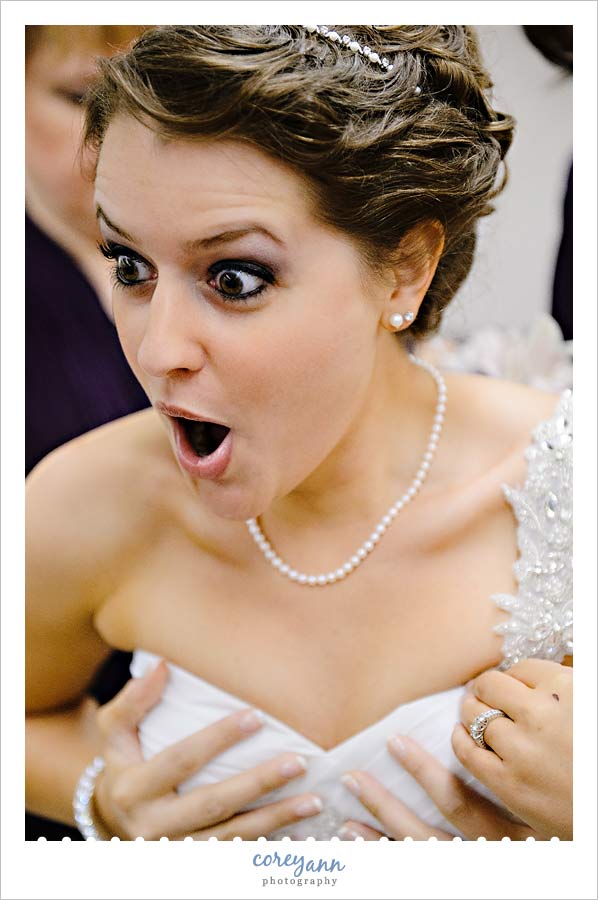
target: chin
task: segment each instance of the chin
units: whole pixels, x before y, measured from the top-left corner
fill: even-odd
[[[260,497],[253,488],[245,488],[237,484],[228,484],[201,481],[203,482],[194,482],[194,487],[204,507],[216,516],[231,521],[244,522],[248,519],[257,517],[267,510],[271,503],[273,498]]]

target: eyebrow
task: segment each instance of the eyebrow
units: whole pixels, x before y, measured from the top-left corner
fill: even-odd
[[[276,243],[284,246],[284,242],[263,226],[256,224],[250,224],[241,228],[227,230],[211,237],[187,241],[183,243],[183,248],[186,253],[192,253],[200,249],[206,249],[224,243],[229,243],[250,234],[256,233],[264,235]],[[125,231],[113,223],[99,205],[96,205],[96,217],[103,220],[109,228],[131,243],[135,243],[135,239]]]
[[[122,237],[130,242],[135,243],[134,238],[125,231],[113,223],[99,205],[96,205],[96,219],[102,219],[109,228],[114,231]]]

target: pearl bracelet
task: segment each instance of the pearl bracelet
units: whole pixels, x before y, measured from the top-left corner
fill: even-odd
[[[105,760],[98,755],[85,769],[77,784],[73,799],[74,819],[79,830],[86,840],[103,840],[93,820],[91,812],[91,803],[97,777],[103,770],[105,766]]]

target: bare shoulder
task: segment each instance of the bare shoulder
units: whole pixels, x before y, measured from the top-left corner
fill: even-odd
[[[480,431],[491,431],[498,437],[514,443],[530,440],[533,430],[541,423],[554,415],[561,395],[521,384],[497,378],[480,375],[454,373],[446,377],[453,390],[455,404],[461,407],[463,417],[471,421],[475,420]]]
[[[94,613],[142,547],[146,547],[165,516],[159,504],[173,471],[167,440],[152,410],[129,416],[75,439],[48,455],[28,476],[26,488],[26,646],[27,650],[26,697],[29,712],[68,705],[81,697],[97,669],[112,651],[94,627]]]
[[[156,525],[161,509],[159,498],[163,497],[166,480],[172,476],[173,467],[167,441],[153,410],[149,409],[123,418],[87,433],[58,448],[42,460],[29,475],[26,486],[27,530],[39,549],[76,562],[75,568],[82,574],[87,566],[90,578],[95,579],[97,566],[107,567],[122,552],[131,552],[136,542],[147,539],[148,532]]]
[[[525,465],[523,453],[532,440],[532,435],[537,426],[554,415],[561,395],[493,377],[462,373],[445,373],[448,391],[447,414],[444,438],[450,448],[448,457],[460,474],[467,473],[467,480],[497,468],[513,466],[513,474],[523,474]]]

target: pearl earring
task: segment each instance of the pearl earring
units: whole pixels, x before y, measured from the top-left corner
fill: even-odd
[[[409,324],[413,321],[414,315],[412,311],[407,311],[404,316],[400,313],[397,312],[390,315],[388,319],[389,324],[394,330],[399,330],[405,322]]]

